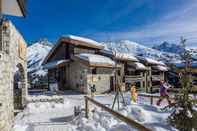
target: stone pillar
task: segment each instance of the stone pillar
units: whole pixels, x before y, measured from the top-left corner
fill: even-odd
[[[10,75],[11,77],[10,68],[9,57],[8,55],[1,52],[2,57],[0,61],[0,131],[10,131],[14,114],[13,110],[13,106],[11,92],[10,84],[11,86]]]
[[[11,131],[12,125],[13,125],[14,115],[13,93],[13,88],[15,65],[20,62],[24,69],[24,83],[23,81],[24,91],[23,96],[26,96],[27,82],[26,56],[23,60],[19,56],[19,41],[24,41],[21,35],[11,23],[10,21],[3,21],[0,26],[0,131]]]

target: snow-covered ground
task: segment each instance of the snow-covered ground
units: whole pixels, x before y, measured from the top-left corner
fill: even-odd
[[[99,108],[93,107],[91,104],[91,107],[94,111],[90,113],[90,118],[88,119],[85,118],[83,113],[77,117],[74,117],[74,106],[81,106],[81,108],[84,108],[84,95],[74,93],[70,95],[67,94],[60,96],[64,98],[64,103],[56,102],[35,102],[29,103],[23,112],[19,113],[16,117],[14,127],[14,131],[131,131],[136,130],[125,123],[113,117],[113,116]],[[138,104],[128,102],[130,101],[129,92],[124,94],[127,105],[126,107],[122,107],[120,110],[115,109],[124,115],[129,117],[141,123],[145,126],[153,130],[158,130],[162,131],[175,130],[166,121],[171,111],[161,111],[159,107],[149,105],[150,102],[146,99],[138,98]],[[94,97],[94,99],[108,106],[112,106],[114,96],[112,93],[107,95],[102,95]],[[35,96],[39,98],[44,96]]]

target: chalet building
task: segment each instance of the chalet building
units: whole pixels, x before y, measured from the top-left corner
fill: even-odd
[[[162,82],[165,78],[165,72],[169,70],[168,69],[166,65],[162,62],[158,61],[148,58],[139,57],[135,57],[129,54],[113,52],[108,50],[101,50],[100,53],[105,56],[113,58],[119,68],[120,76],[123,76],[123,84],[126,90],[130,89],[131,84],[135,83],[137,88],[140,90],[147,91],[145,92],[150,92],[156,89],[158,90],[160,83],[161,80]]]
[[[141,64],[137,58],[131,55],[122,53],[116,53],[115,56],[115,60],[120,67],[121,67],[120,70],[122,76],[123,74],[123,82],[125,86],[125,90],[126,90],[130,89],[131,85],[131,84],[135,83],[137,88],[140,89],[145,89],[146,85],[146,81],[145,76],[146,68],[142,63]]]
[[[166,65],[162,62],[158,61],[148,58],[146,58],[138,57],[139,61],[145,65],[147,70],[146,73],[145,78],[146,76],[146,88],[147,86],[146,90],[147,92],[151,92],[157,90],[158,90],[160,83],[160,81],[164,81],[165,79],[165,72],[169,70],[168,69]]]
[[[103,93],[110,90],[110,88],[114,84],[110,82],[114,74],[115,62],[110,58],[99,54],[99,51],[104,48],[102,45],[95,41],[88,39],[76,36],[68,35],[70,36],[64,36],[59,39],[54,47],[49,53],[43,62],[44,68],[48,70],[48,78],[49,86],[57,83],[59,90],[68,90],[70,89],[82,92],[83,93],[90,93],[90,87],[94,85],[96,86],[97,93]]]
[[[141,58],[135,57],[129,54],[114,52],[104,49],[103,45],[95,41],[85,38],[69,35],[71,36],[65,36],[60,38],[54,47],[49,53],[45,59],[43,63],[43,67],[48,70],[48,78],[49,88],[55,84],[59,90],[74,90],[79,91],[83,93],[89,93],[91,86],[95,85],[98,93],[102,93],[106,92],[110,90],[115,90],[115,78],[115,68],[119,77],[117,78],[121,80],[123,90],[127,90],[130,89],[131,84],[135,83],[138,88],[145,91],[149,92],[152,88],[159,87],[160,81],[164,80],[164,73],[168,70],[165,64],[161,62],[147,58]]]
[[[146,66],[139,62],[139,60],[135,57],[129,54],[124,53],[114,52],[107,50],[101,50],[100,53],[101,54],[111,58],[116,62],[116,66],[118,70],[120,76],[122,76],[122,84],[123,84],[122,88],[125,88],[122,90],[129,90],[131,86],[131,84],[135,83],[138,89],[139,89],[145,90],[146,84],[146,73],[147,69]]]

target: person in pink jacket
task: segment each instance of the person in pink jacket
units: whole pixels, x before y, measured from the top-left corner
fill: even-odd
[[[169,96],[167,92],[167,89],[171,87],[170,86],[167,82],[161,81],[160,84],[160,97],[158,101],[157,102],[158,107],[163,99],[167,99],[169,106],[171,103],[171,102],[169,98]]]

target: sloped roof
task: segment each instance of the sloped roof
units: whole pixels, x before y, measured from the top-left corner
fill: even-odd
[[[19,17],[23,16],[23,18],[26,14],[26,8],[25,3],[26,5],[26,0],[1,0],[1,8],[2,14],[16,16],[21,16]]]
[[[131,54],[123,53],[117,52],[113,52],[113,54],[115,58],[115,59],[120,60],[121,60],[125,61],[123,60],[128,61],[133,61],[137,62],[138,60],[136,57]]]
[[[76,45],[80,45],[94,48],[104,49],[104,46],[101,44],[91,39],[86,38],[72,35],[65,35],[67,36],[63,36],[63,38],[65,41],[69,41],[71,43]]]
[[[55,53],[55,52],[60,45],[63,44],[72,44],[77,46],[77,45],[86,47],[91,48],[98,49],[100,50],[104,48],[105,47],[101,44],[93,40],[87,38],[71,35],[65,35],[67,36],[63,36],[59,38],[57,42],[46,57],[43,63],[44,64],[46,63],[53,53]]]
[[[154,59],[146,57],[138,57],[139,60],[147,63],[151,65],[159,65],[166,66],[162,61],[158,61]]]
[[[128,64],[131,66],[136,70],[147,70],[147,68],[144,64],[137,62],[133,62]]]
[[[90,66],[103,67],[115,67],[115,62],[109,58],[101,55],[93,54],[86,53],[82,53],[78,55],[75,55],[75,57],[84,61],[88,63],[87,64]]]
[[[59,66],[64,65],[70,61],[68,60],[58,60],[56,61],[50,62],[44,65],[43,64],[43,69],[50,69],[55,68]]]
[[[150,67],[154,70],[165,71],[163,72],[168,71],[168,68],[166,66],[157,65],[155,66]]]

